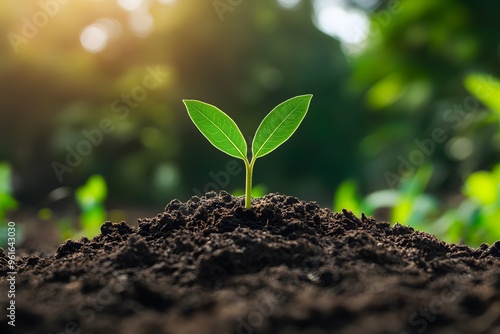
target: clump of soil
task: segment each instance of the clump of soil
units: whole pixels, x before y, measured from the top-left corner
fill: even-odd
[[[202,197],[192,197],[186,204],[174,199],[157,217],[139,220],[138,227],[106,222],[101,228],[102,234],[90,240],[68,241],[61,245],[53,257],[32,256],[19,259],[16,292],[16,328],[9,326],[5,317],[0,318],[1,333],[178,333],[183,334],[228,333],[307,333],[311,334],[344,333],[500,333],[500,242],[475,249],[462,245],[448,244],[431,235],[397,224],[393,226],[364,216],[358,218],[348,211],[336,213],[293,197],[273,194],[254,200],[254,209],[243,209],[243,198],[211,192]],[[6,254],[0,251],[0,274],[5,292]],[[1,293],[0,302],[6,306],[6,293]]]

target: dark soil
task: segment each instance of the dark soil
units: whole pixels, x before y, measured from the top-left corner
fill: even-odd
[[[485,245],[477,249],[442,242],[433,236],[398,224],[394,226],[365,217],[358,218],[348,211],[336,213],[296,198],[273,194],[254,200],[254,208],[249,210],[242,208],[243,200],[222,192],[194,198],[185,203],[174,200],[168,204],[164,212],[153,218],[140,220],[137,228],[107,222],[101,228],[102,234],[91,240],[68,241],[61,245],[53,257],[30,256],[19,260],[16,287],[16,328],[9,326],[4,315],[0,320],[0,333],[179,333],[192,334],[215,333],[309,333],[500,333],[500,241],[489,247]],[[0,251],[1,303],[3,311],[7,301],[5,251]]]

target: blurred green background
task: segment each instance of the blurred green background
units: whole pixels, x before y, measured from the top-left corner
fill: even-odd
[[[314,94],[310,110],[299,130],[283,147],[257,163],[253,178],[259,192],[280,192],[338,210],[344,207],[358,214],[362,212],[437,234],[444,240],[475,245],[500,239],[500,169],[499,164],[500,138],[500,39],[499,2],[448,0],[439,1],[323,0],[55,0],[26,1],[5,0],[0,3],[0,25],[5,36],[1,43],[0,69],[2,93],[0,101],[0,219],[32,222],[35,229],[45,224],[58,226],[58,239],[97,233],[102,220],[132,220],[157,213],[173,198],[185,199],[208,190],[225,190],[237,194],[244,186],[244,171],[229,173],[230,158],[210,146],[190,121],[182,103],[182,98],[199,99],[218,106],[235,120],[249,140],[262,118],[277,104],[293,96],[308,93]]]

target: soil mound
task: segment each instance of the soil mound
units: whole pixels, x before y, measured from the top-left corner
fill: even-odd
[[[448,244],[431,235],[397,224],[393,226],[364,216],[358,218],[348,211],[336,213],[293,197],[273,194],[254,200],[254,209],[243,209],[243,198],[211,192],[202,197],[193,197],[185,203],[173,199],[157,217],[139,220],[139,226],[133,228],[122,222],[118,224],[107,222],[101,227],[102,234],[94,238],[64,242],[53,257],[30,256],[19,260],[16,281],[16,327],[9,326],[7,317],[0,318],[0,333],[123,333],[137,334],[171,333],[175,334],[234,333],[312,334],[335,333],[500,333],[500,241],[474,249],[461,245]],[[7,305],[7,256],[3,249],[0,253],[1,305]]]

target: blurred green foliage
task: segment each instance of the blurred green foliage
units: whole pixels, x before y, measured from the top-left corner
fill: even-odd
[[[434,195],[425,192],[427,184],[432,174],[432,169],[429,165],[421,167],[414,176],[401,184],[399,188],[376,191],[363,198],[360,196],[358,186],[351,180],[344,181],[337,189],[333,206],[335,211],[339,211],[343,208],[348,208],[359,216],[363,213],[367,215],[376,215],[379,210],[389,210],[384,215],[393,223],[407,224],[418,230],[425,231],[436,235],[447,242],[464,243],[476,247],[483,243],[493,243],[500,239],[500,230],[498,226],[500,219],[500,163],[494,167],[493,172],[483,171],[474,172],[468,177],[462,190],[464,197],[459,203],[455,203],[442,213],[446,205]]]
[[[7,212],[15,210],[18,208],[18,203],[12,195],[12,173],[11,168],[9,164],[5,162],[0,162],[0,247],[4,247],[7,243],[7,239],[8,221]],[[21,240],[21,231],[18,226],[17,233],[17,241],[20,242]]]
[[[385,189],[376,191],[363,198],[359,193],[359,189],[356,183],[351,180],[344,181],[338,188],[334,198],[334,211],[340,211],[344,208],[348,208],[359,216],[362,212],[368,215],[373,215],[378,210],[385,208],[390,208],[390,215],[385,214],[391,222],[398,222],[411,225],[417,228],[421,226],[425,226],[425,218],[437,210],[437,204],[434,198],[424,193],[432,173],[432,167],[429,165],[424,165],[410,178],[401,183],[397,189]]]
[[[107,220],[112,217],[120,219],[115,211],[107,211],[105,204],[107,197],[107,185],[103,176],[99,175],[92,175],[84,184],[77,188],[74,193],[67,194],[66,200],[76,208],[76,212],[72,211],[68,212],[58,212],[48,207],[44,207],[38,211],[38,218],[43,221],[50,221],[54,223],[58,231],[60,240],[63,241],[69,239],[73,239],[85,236],[91,238],[99,234],[101,225]]]
[[[18,203],[12,195],[12,173],[11,168],[9,164],[1,161],[0,166],[0,221],[3,226],[6,222],[7,224],[6,213],[9,210],[14,210],[18,208]]]
[[[496,98],[494,77],[499,77],[500,38],[492,32],[499,25],[495,12],[500,8],[500,4],[492,2],[474,2],[457,0],[435,1],[408,1],[387,1],[372,14],[372,32],[362,53],[352,61],[354,73],[350,81],[352,87],[366,96],[366,102],[372,111],[366,114],[369,124],[368,134],[362,141],[360,146],[364,161],[369,167],[363,172],[362,183],[365,189],[383,189],[388,185],[380,178],[371,176],[397,169],[399,154],[405,155],[416,149],[415,140],[428,139],[434,129],[442,129],[448,138],[444,144],[436,146],[435,151],[425,160],[435,166],[435,174],[429,185],[430,191],[443,195],[459,188],[464,179],[475,170],[492,167],[497,162],[500,151],[498,113],[494,116],[485,108],[491,108],[491,101]],[[479,92],[482,97],[476,96],[474,91]]]

